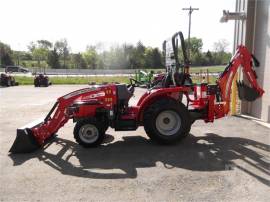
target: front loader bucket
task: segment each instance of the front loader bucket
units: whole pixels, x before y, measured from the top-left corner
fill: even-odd
[[[29,153],[34,151],[41,147],[40,146],[33,135],[32,130],[28,128],[24,129],[17,129],[17,135],[15,140],[12,146],[9,151],[9,152],[14,153]]]
[[[41,125],[42,124],[44,119],[38,119],[22,127],[17,129],[17,135],[15,140],[12,146],[9,151],[9,152],[14,153],[28,153],[32,152],[36,150],[41,146],[37,141],[33,133],[32,129]]]
[[[238,91],[239,99],[242,100],[248,101],[252,101],[256,100],[260,96],[259,92],[254,89],[250,87],[245,84],[243,83],[245,82],[237,82]]]

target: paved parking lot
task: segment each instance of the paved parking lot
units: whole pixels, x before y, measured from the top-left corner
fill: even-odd
[[[47,88],[35,88],[31,86],[20,86],[0,89],[0,194],[0,201],[87,201],[91,200],[106,201],[182,201],[186,200],[201,201],[269,201],[270,173],[269,168],[270,162],[269,129],[249,120],[235,117],[229,117],[218,120],[214,123],[206,124],[201,121],[196,122],[191,129],[190,136],[178,144],[169,146],[160,146],[149,141],[142,127],[134,132],[114,132],[111,128],[107,132],[106,142],[101,146],[93,149],[85,149],[75,143],[73,136],[73,129],[74,125],[71,120],[58,132],[58,136],[44,149],[30,154],[10,155],[8,151],[15,138],[17,128],[36,119],[46,115],[58,97],[72,91],[87,86],[61,85],[54,85]],[[137,89],[136,93],[131,102],[136,103],[137,98],[143,93],[143,89]]]

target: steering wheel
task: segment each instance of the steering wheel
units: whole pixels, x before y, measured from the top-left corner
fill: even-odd
[[[133,95],[135,90],[136,84],[137,83],[141,83],[135,79],[131,78],[129,78],[130,84],[128,85],[127,86],[128,91]]]
[[[143,83],[135,79],[130,77],[129,79],[130,81],[130,85],[133,85],[135,88],[137,84],[142,85]]]

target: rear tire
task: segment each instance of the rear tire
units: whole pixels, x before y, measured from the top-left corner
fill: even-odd
[[[46,78],[44,86],[47,87],[49,86],[49,82]]]
[[[94,119],[88,119],[77,122],[77,123],[74,129],[74,137],[77,143],[78,143],[84,147],[88,148],[91,147],[95,147],[101,144],[104,139],[105,135],[105,132],[101,124]]]
[[[189,113],[187,109],[183,104],[171,99],[162,99],[155,102],[151,105],[145,110],[143,119],[144,127],[146,134],[153,140],[161,144],[170,144],[175,143],[186,137],[189,133],[191,127],[191,123]]]
[[[39,81],[35,79],[34,81],[34,85],[35,87],[39,87]]]

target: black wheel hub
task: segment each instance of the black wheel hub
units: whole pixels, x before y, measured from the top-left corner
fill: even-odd
[[[165,124],[169,124],[170,123],[170,119],[167,117],[163,119],[163,121]]]

